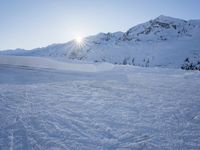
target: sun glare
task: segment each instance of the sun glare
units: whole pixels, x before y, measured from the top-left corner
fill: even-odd
[[[77,36],[74,41],[74,45],[77,49],[78,46],[78,48],[82,48],[86,46],[87,46],[87,40],[84,38],[80,36]]]
[[[81,37],[77,37],[76,40],[77,44],[82,44],[83,42],[83,38]]]

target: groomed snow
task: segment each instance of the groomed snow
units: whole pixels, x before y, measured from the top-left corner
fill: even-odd
[[[114,65],[108,63],[94,64],[83,64],[67,63],[50,59],[49,58],[35,57],[17,56],[0,56],[0,64],[16,66],[26,67],[39,68],[53,69],[64,70],[73,71],[90,72],[94,72],[111,70],[114,66]]]
[[[144,68],[128,66],[116,66],[106,71],[93,71],[84,72],[90,65],[82,65],[79,71],[73,69],[65,70],[59,70],[55,64],[55,69],[45,66],[50,63],[54,67],[52,61],[45,59],[48,63],[46,65],[38,63],[44,61],[38,61],[37,66],[32,66],[31,62],[24,66],[19,61],[25,61],[23,58],[15,62],[12,66],[10,61],[6,65],[1,56],[0,63],[0,86],[0,149],[5,150],[9,149],[12,150],[18,149],[23,150],[71,150],[75,149],[86,150],[106,150],[110,149],[127,150],[131,149],[138,150],[144,149],[161,150],[179,150],[200,149],[200,81],[200,73],[173,69],[149,68]],[[38,57],[33,60],[40,60]],[[105,65],[101,68],[106,68]]]

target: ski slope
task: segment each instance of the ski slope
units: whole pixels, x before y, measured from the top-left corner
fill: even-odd
[[[27,67],[45,69],[51,69],[66,70],[70,71],[89,72],[94,72],[111,70],[114,66],[114,65],[107,63],[92,64],[88,64],[68,63],[62,61],[58,61],[47,58],[35,57],[17,56],[0,56],[0,64],[3,65],[14,66],[23,67]]]
[[[149,68],[144,68],[129,66],[113,66],[109,69],[101,71],[84,71],[91,65],[78,64],[78,69],[65,69],[54,67],[58,62],[54,62],[39,58],[30,58],[30,60],[39,60],[37,66],[32,66],[30,62],[25,65],[26,59],[18,57],[22,61],[12,62],[17,58],[11,58],[5,62],[1,56],[0,64],[0,149],[5,150],[13,150],[17,149],[24,150],[60,150],[67,149],[71,150],[75,149],[86,150],[90,149],[101,150],[115,149],[120,150],[126,150],[130,149],[139,150],[159,150],[163,149],[167,150],[178,149],[186,150],[193,149],[200,149],[200,81],[200,73],[175,69]],[[47,67],[45,60],[47,64],[52,64]]]

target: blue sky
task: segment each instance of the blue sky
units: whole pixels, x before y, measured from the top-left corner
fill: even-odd
[[[200,19],[200,13],[199,8],[200,4],[200,0],[0,0],[0,50],[8,49],[23,48],[29,49],[39,47],[46,46],[53,43],[61,43],[66,42],[78,36],[86,36],[96,34],[100,32],[105,32],[126,31],[131,27],[139,23],[142,23],[151,19],[155,18],[161,14],[174,17],[186,19]]]

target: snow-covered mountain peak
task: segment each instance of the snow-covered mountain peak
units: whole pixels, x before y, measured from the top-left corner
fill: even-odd
[[[162,15],[158,16],[158,17],[154,19],[154,21],[158,21],[166,23],[176,23],[174,24],[179,23],[181,22],[182,23],[183,22],[187,22],[187,21],[182,19],[176,18],[171,17],[163,15]]]
[[[197,21],[187,21],[180,19],[170,17],[162,15],[158,17],[145,23],[140,24],[130,29],[123,35],[122,40],[125,41],[135,41],[133,42],[142,41],[158,41],[173,40],[181,37],[188,36],[192,36],[194,32],[198,32],[199,27],[200,23]]]
[[[195,66],[190,64],[194,59],[196,61],[192,63],[199,64],[200,60],[200,20],[192,20],[186,21],[182,19],[178,19],[162,15],[145,23],[143,23],[138,25],[131,28],[125,33],[121,32],[110,33],[102,33],[84,38],[84,42],[82,45],[78,45],[76,41],[74,40],[61,44],[54,44],[46,47],[34,49],[29,51],[23,50],[19,50],[15,51],[11,50],[10,51],[0,52],[1,55],[14,55],[33,56],[50,57],[58,59],[67,60],[75,59],[80,60],[96,62],[101,62],[103,61],[118,64],[130,64],[140,66],[158,66],[177,67],[181,67],[184,63],[185,59],[190,61],[186,63],[191,66]]]

